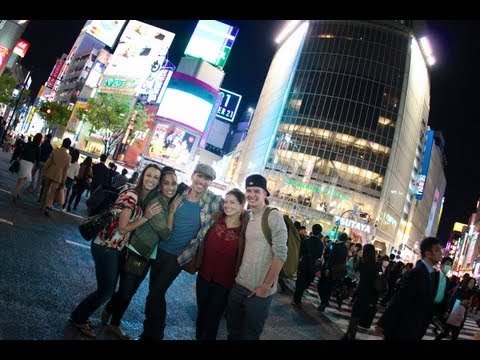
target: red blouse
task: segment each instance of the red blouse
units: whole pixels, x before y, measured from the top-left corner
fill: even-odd
[[[235,279],[235,266],[241,226],[233,228],[227,228],[224,216],[211,226],[206,235],[204,242],[204,254],[202,264],[199,270],[199,275],[208,281],[216,283],[228,288],[233,286]]]

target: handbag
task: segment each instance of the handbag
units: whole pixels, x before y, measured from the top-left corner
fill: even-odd
[[[182,269],[188,273],[192,274],[192,275],[196,273],[199,269],[202,263],[204,250],[204,242],[202,241],[197,247],[197,248],[193,257],[186,263],[182,266]]]
[[[149,260],[139,255],[127,248],[126,255],[126,257],[123,269],[127,272],[132,274],[138,277],[142,277],[144,273],[145,268],[148,264]]]
[[[10,166],[9,169],[9,171],[13,173],[17,173],[19,170],[20,162],[18,160],[14,160]]]
[[[110,209],[95,216],[89,218],[79,225],[79,230],[81,235],[85,240],[90,241],[96,237],[108,224],[110,224],[114,217],[114,215]]]

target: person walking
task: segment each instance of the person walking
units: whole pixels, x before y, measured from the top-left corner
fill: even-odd
[[[267,198],[270,194],[267,188],[267,181],[261,174],[254,174],[247,177],[245,182],[247,202],[252,212],[245,231],[245,246],[239,269],[235,282],[230,292],[227,307],[227,328],[229,340],[258,340],[263,330],[274,294],[276,293],[279,274],[287,257],[287,243],[288,231],[282,214],[278,211],[270,211],[267,221],[272,237],[272,244],[270,245],[262,230],[262,217],[267,205]]]
[[[37,196],[40,195],[40,192],[42,184],[42,177],[41,175],[43,167],[45,163],[48,159],[53,149],[51,142],[52,135],[50,134],[45,135],[43,143],[40,146],[40,152],[39,163],[32,168],[32,172],[31,176],[32,176],[31,182],[28,188],[29,191]],[[35,175],[38,177],[35,180]]]
[[[95,270],[97,281],[97,289],[80,302],[71,314],[70,319],[72,324],[88,337],[97,337],[92,329],[94,324],[88,319],[94,312],[114,294],[117,284],[122,262],[122,250],[127,242],[132,231],[144,224],[161,211],[161,205],[155,202],[147,207],[144,214],[140,205],[152,191],[157,191],[161,174],[161,169],[157,165],[151,164],[145,168],[140,177],[138,187],[126,189],[120,193],[112,209],[115,215],[111,223],[97,235],[91,243],[92,256],[95,263]]]
[[[145,264],[143,271],[140,275],[132,273],[122,266],[120,273],[120,280],[118,289],[107,304],[102,313],[102,322],[106,323],[111,322],[106,329],[123,341],[131,338],[120,328],[121,320],[131,301],[147,274],[150,268],[150,259],[155,259],[157,251],[158,242],[168,240],[172,229],[173,221],[168,222],[169,208],[169,201],[174,197],[177,190],[177,177],[174,169],[170,167],[164,167],[161,172],[159,194],[151,192],[144,202],[144,206],[148,206],[151,203],[158,202],[161,207],[161,211],[157,214],[153,216],[151,220],[141,225],[134,231],[123,251],[122,258],[125,262],[130,255],[138,259]]]
[[[304,292],[310,285],[313,280],[314,280],[316,271],[315,264],[317,260],[321,259],[324,250],[324,246],[322,240],[322,227],[319,223],[312,226],[312,231],[313,235],[302,240],[300,248],[300,261],[298,266],[296,283],[295,284],[295,293],[294,293],[292,305],[298,308],[302,307],[301,300]]]
[[[51,216],[52,208],[57,191],[61,191],[65,184],[68,170],[71,160],[71,156],[68,154],[68,150],[71,144],[71,140],[69,138],[65,138],[62,143],[61,147],[54,150],[46,161],[42,170],[43,185],[40,197],[40,206],[46,216]]]
[[[72,211],[72,204],[74,201],[73,211],[77,210],[77,207],[81,199],[81,197],[85,189],[90,189],[93,177],[92,164],[93,159],[88,155],[84,160],[80,166],[78,174],[74,181],[71,194],[68,200],[67,209],[68,213]]]
[[[201,251],[201,262],[196,281],[196,290],[198,310],[196,324],[196,340],[216,340],[221,319],[225,312],[229,293],[235,281],[237,257],[242,255],[239,251],[240,238],[248,220],[248,213],[244,212],[245,200],[245,194],[238,189],[233,189],[226,193],[223,208],[223,215],[211,227],[207,233]]]
[[[220,214],[222,210],[222,197],[211,192],[208,188],[216,177],[214,169],[209,164],[197,163],[191,178],[192,184],[188,186],[182,183],[178,188],[179,193],[172,203],[169,214],[172,218],[173,226],[169,239],[158,244],[156,258],[151,261],[149,290],[146,301],[144,326],[140,339],[145,340],[163,340],[166,314],[166,306],[165,295],[168,289],[180,273],[183,265],[187,263],[193,258],[200,243],[202,243],[208,230],[215,220],[214,214]]]
[[[19,194],[27,180],[29,181],[31,180],[32,168],[39,163],[40,155],[40,144],[43,137],[41,133],[37,133],[32,141],[22,146],[19,151],[17,157],[20,163],[19,169],[17,174],[18,176],[18,180],[15,188],[12,194],[12,200],[15,204],[18,198],[19,200]]]
[[[427,237],[420,243],[421,259],[413,269],[400,282],[398,290],[394,293],[384,313],[378,321],[375,329],[377,333],[383,333],[385,340],[421,340],[432,320],[434,309],[434,299],[438,285],[435,281],[436,277],[434,267],[442,259],[442,247],[439,239],[434,237]]]
[[[79,150],[75,149],[74,148],[71,152],[71,160],[70,165],[67,172],[67,178],[65,183],[66,191],[65,200],[62,206],[62,209],[65,209],[66,206],[75,180],[75,178],[77,178],[79,173],[80,165],[78,161],[80,154]]]
[[[359,326],[366,328],[370,327],[373,321],[377,309],[378,295],[375,286],[375,280],[377,275],[380,270],[376,262],[375,247],[371,244],[367,244],[363,246],[361,259],[358,265],[358,270],[360,274],[360,278],[355,299],[352,308],[351,316],[347,331],[342,340],[355,340],[356,334]]]

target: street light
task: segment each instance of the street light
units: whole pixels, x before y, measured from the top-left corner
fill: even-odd
[[[4,133],[6,134],[9,129],[10,131],[14,124],[15,125],[14,121],[16,112],[20,101],[22,98],[24,90],[26,87],[28,83],[28,81],[31,75],[31,72],[29,71],[23,83],[19,94],[17,98],[15,106],[10,118],[7,127],[7,131]],[[13,121],[13,125],[12,123]]]
[[[349,209],[351,210],[347,210],[342,213],[339,218],[335,223],[336,227],[335,225],[335,235],[338,240],[338,230],[340,223],[340,219],[343,218],[343,217],[346,213],[356,211],[353,209]]]

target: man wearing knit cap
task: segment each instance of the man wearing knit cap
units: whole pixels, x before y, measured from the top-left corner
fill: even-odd
[[[282,215],[279,211],[273,210],[268,214],[268,225],[271,231],[272,239],[271,246],[262,231],[262,216],[267,208],[266,199],[270,194],[267,188],[267,180],[261,175],[255,174],[247,177],[245,186],[248,205],[251,210],[251,215],[245,233],[245,242],[241,248],[239,257],[241,261],[234,285],[230,292],[227,315],[228,340],[258,340],[263,330],[272,299],[277,289],[277,283],[279,274],[287,257],[287,229]]]
[[[164,333],[166,314],[166,306],[165,295],[169,287],[180,273],[183,265],[190,261],[193,257],[199,244],[203,241],[206,233],[214,221],[214,214],[222,212],[222,197],[211,192],[208,188],[216,177],[214,169],[209,164],[197,163],[191,178],[192,183],[189,187],[183,183],[178,186],[177,194],[170,206],[169,210],[168,223],[173,223],[172,231],[168,240],[158,242],[157,257],[151,263],[149,291],[146,302],[144,328],[140,339],[159,340],[164,339]]]

